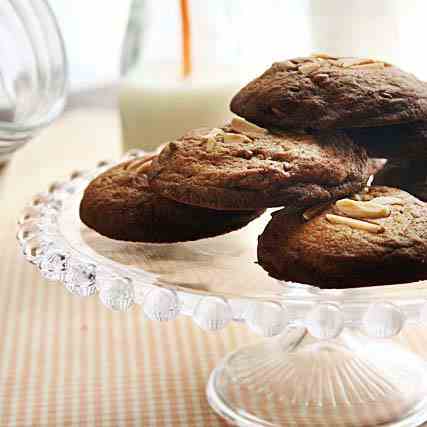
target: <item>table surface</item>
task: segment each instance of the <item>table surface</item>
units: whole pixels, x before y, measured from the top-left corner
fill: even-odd
[[[91,168],[99,160],[118,157],[120,150],[120,128],[117,113],[107,108],[71,111],[22,149],[0,173],[0,195],[2,211],[0,218],[0,234],[3,245],[0,254],[0,426],[63,426],[67,425],[130,426],[221,426],[226,425],[211,410],[207,403],[204,390],[209,373],[225,354],[243,344],[254,342],[258,339],[243,326],[234,324],[217,333],[204,333],[189,318],[183,317],[168,323],[151,322],[145,319],[141,309],[135,308],[126,313],[115,313],[104,308],[95,297],[83,299],[69,294],[62,285],[46,282],[40,278],[35,267],[24,261],[15,239],[16,221],[20,211],[33,194],[45,190],[51,182],[68,176],[73,170]]]

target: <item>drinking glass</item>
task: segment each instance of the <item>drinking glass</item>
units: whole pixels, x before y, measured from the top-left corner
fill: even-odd
[[[67,62],[62,37],[55,18],[47,2],[43,0],[2,0],[0,4],[0,157],[0,164],[6,162],[14,151],[21,147],[39,131],[55,119],[64,108],[67,84]]]
[[[221,0],[200,2],[196,0],[171,0],[165,3],[152,0],[133,0],[122,55],[122,78],[119,97],[124,151],[137,148],[152,150],[163,143],[181,136],[192,128],[221,126],[232,117],[229,107],[230,99],[242,87],[277,60],[306,52],[308,37],[306,11],[301,3],[290,0],[266,0],[262,2],[235,0]]]
[[[339,56],[370,57],[392,63],[414,73],[421,79],[427,79],[427,70],[425,58],[420,49],[420,42],[427,37],[427,28],[424,22],[427,11],[427,3],[423,0],[329,0],[308,0],[308,17],[310,24],[310,31],[312,42],[312,50],[316,52],[324,52]]]

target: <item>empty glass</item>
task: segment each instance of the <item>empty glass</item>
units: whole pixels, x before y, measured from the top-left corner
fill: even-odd
[[[62,37],[55,18],[46,1],[42,0],[2,0],[0,4],[0,157],[0,163],[7,161],[11,154],[19,148],[39,131],[53,120],[63,110],[65,99],[67,83],[67,64]]]

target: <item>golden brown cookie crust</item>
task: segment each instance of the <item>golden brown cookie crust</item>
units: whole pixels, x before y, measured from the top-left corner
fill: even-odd
[[[372,187],[371,191],[365,196],[366,200],[386,196],[401,199],[402,204],[390,204],[390,216],[368,222],[384,227],[384,232],[371,232],[351,227],[344,224],[337,224],[329,221],[327,215],[333,214],[342,217],[343,213],[333,204],[308,221],[304,219],[302,213],[288,213],[282,210],[274,213],[270,222],[259,238],[258,249],[258,262],[270,275],[279,279],[314,285],[323,288],[342,288],[392,284],[410,282],[427,278],[427,205],[404,191],[386,187]]]

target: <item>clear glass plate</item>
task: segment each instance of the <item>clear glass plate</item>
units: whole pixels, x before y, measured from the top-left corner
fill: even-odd
[[[20,221],[18,238],[25,252],[39,239],[46,243],[35,257],[30,256],[30,260],[43,267],[43,247],[49,247],[51,252],[55,249],[66,251],[65,256],[74,262],[93,264],[102,279],[98,279],[96,287],[101,288],[107,271],[115,276],[131,279],[136,288],[157,286],[171,289],[183,295],[215,296],[231,300],[240,299],[276,302],[291,310],[293,321],[303,320],[309,310],[319,303],[334,303],[345,316],[346,323],[353,322],[360,324],[370,305],[381,303],[392,304],[400,310],[405,321],[417,321],[427,300],[427,281],[398,285],[332,290],[301,284],[279,281],[270,277],[256,262],[257,237],[262,232],[270,217],[271,210],[242,229],[220,236],[196,241],[170,244],[136,243],[117,241],[102,236],[85,226],[79,219],[79,205],[85,186],[95,177],[114,164],[102,162],[91,172],[74,172],[69,181],[52,185],[49,192],[37,195],[26,209]],[[124,156],[123,161],[138,153]]]
[[[210,331],[222,329],[232,320],[245,322],[254,332],[266,337],[276,337],[258,345],[242,349],[228,356],[213,373],[208,388],[208,397],[214,409],[230,421],[242,426],[265,425],[388,425],[413,426],[427,419],[427,366],[424,353],[417,355],[412,345],[404,340],[417,328],[418,336],[427,322],[427,282],[337,290],[328,290],[301,284],[273,280],[256,262],[257,238],[270,218],[270,211],[244,228],[226,235],[197,241],[172,244],[155,244],[120,242],[103,237],[86,227],[79,219],[79,205],[85,187],[96,176],[114,164],[101,161],[93,171],[73,173],[69,181],[52,184],[48,192],[36,195],[24,211],[19,221],[17,237],[26,258],[37,266],[45,279],[62,281],[71,293],[82,296],[98,295],[101,303],[113,310],[125,310],[139,304],[148,318],[155,320],[170,320],[181,314],[190,315],[201,328]],[[142,154],[138,151],[126,155],[120,162]],[[399,334],[405,326],[405,335]]]

